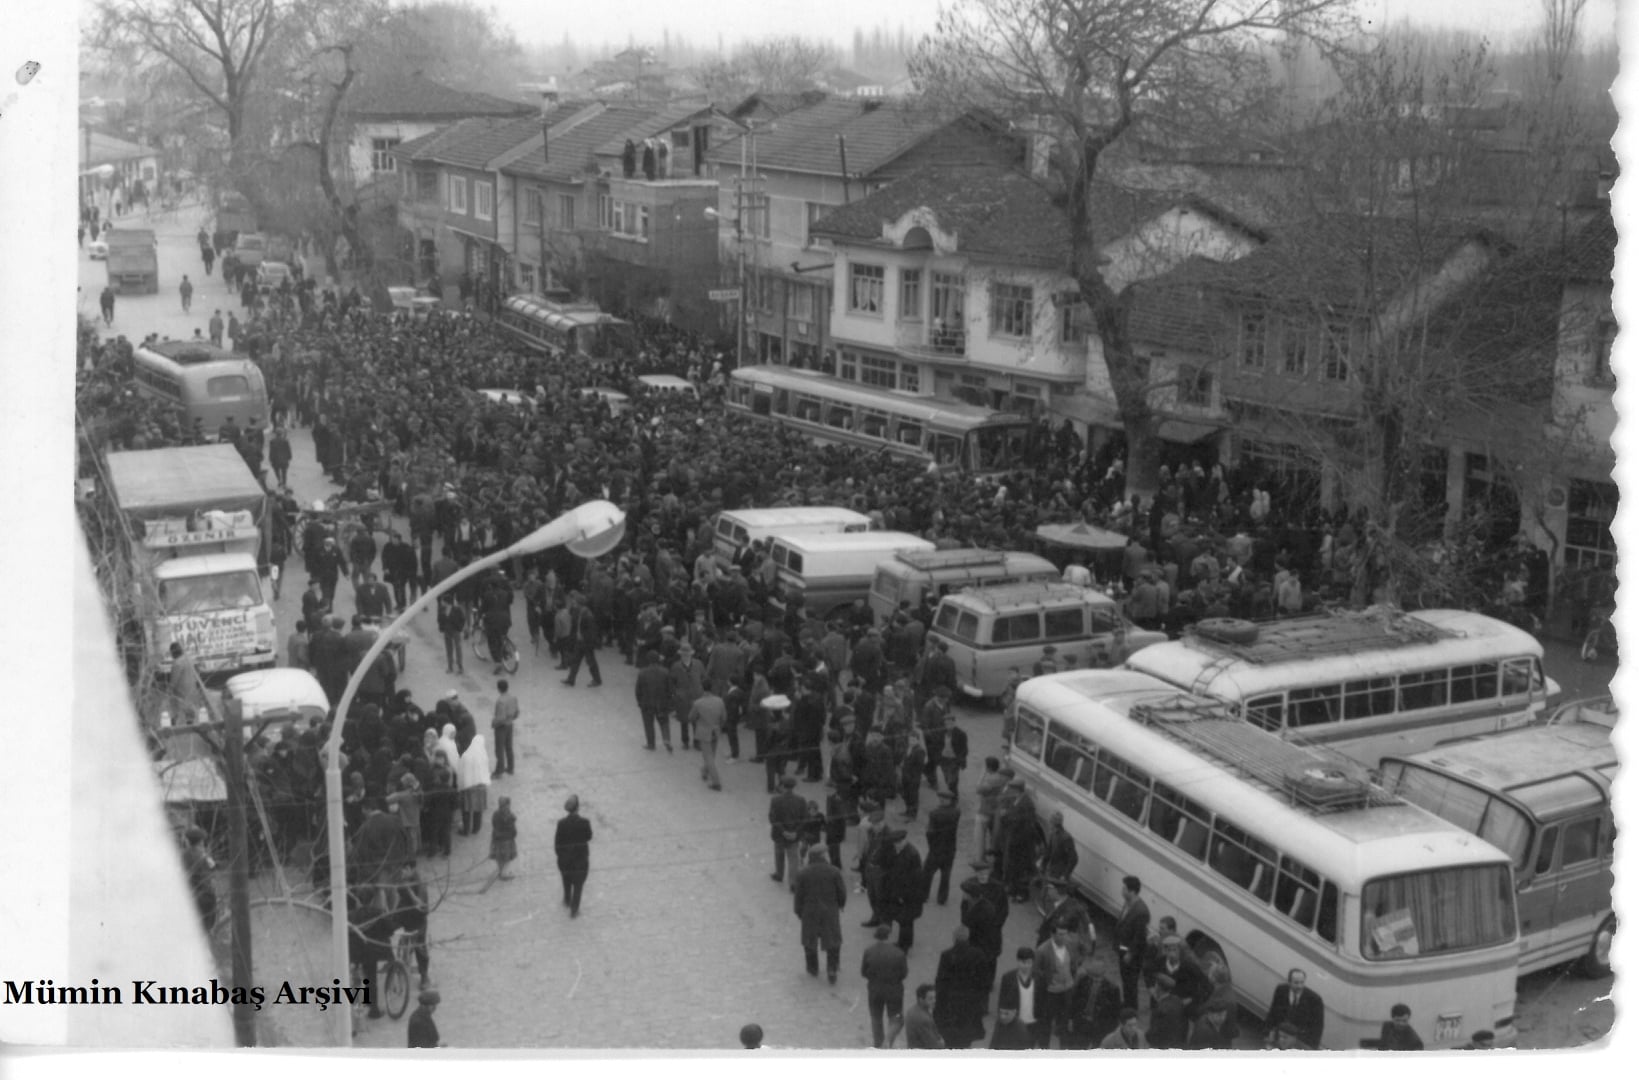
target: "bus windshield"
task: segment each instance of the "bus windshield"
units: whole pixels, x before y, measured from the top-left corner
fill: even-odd
[[[1497,864],[1428,870],[1375,879],[1365,885],[1362,895],[1361,953],[1366,959],[1379,961],[1460,951],[1505,943],[1515,936],[1514,895],[1508,865]]]
[[[1392,760],[1384,763],[1381,782],[1388,791],[1495,845],[1509,855],[1516,867],[1523,869],[1530,845],[1532,821],[1519,808],[1464,781],[1406,762]]]
[[[162,581],[159,587],[160,600],[165,611],[171,614],[193,614],[232,608],[246,608],[260,605],[263,601],[258,578],[255,572],[247,570],[192,578],[179,578]]]
[[[635,354],[634,336],[631,326],[623,321],[610,321],[595,327],[583,327],[580,332],[583,336],[582,347],[586,354],[595,359],[613,359],[629,357]]]

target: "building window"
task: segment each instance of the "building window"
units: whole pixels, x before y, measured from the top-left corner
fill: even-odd
[[[1060,338],[1062,344],[1071,345],[1084,343],[1087,339],[1087,324],[1090,314],[1087,304],[1076,294],[1065,294],[1060,301]]]
[[[1212,404],[1213,376],[1209,369],[1182,365],[1179,367],[1177,399],[1180,404],[1209,408]]]
[[[626,232],[626,203],[617,200],[612,203],[612,218],[610,228],[613,233],[621,234]]]
[[[613,208],[614,204],[611,196],[604,194],[599,196],[599,227],[606,230],[613,230],[614,226]]]
[[[650,208],[645,205],[634,205],[636,224],[636,235],[646,239],[650,236]]]
[[[773,277],[769,275],[758,275],[751,280],[755,306],[760,311],[770,314],[774,313],[776,289]]]
[[[767,195],[751,193],[746,193],[742,197],[744,207],[741,213],[745,233],[749,236],[761,239],[769,239],[771,234],[770,219],[770,201]]]
[[[901,321],[920,321],[922,317],[922,273],[920,269],[904,268],[900,270],[901,289],[898,317]]]
[[[575,197],[568,195],[558,195],[558,220],[559,228],[570,232],[576,228],[576,212]]]
[[[806,205],[805,240],[806,245],[812,246],[823,241],[813,235],[814,225],[832,208],[828,204],[809,202]]]
[[[435,170],[417,169],[414,175],[416,187],[415,192],[418,201],[423,202],[436,203],[438,199],[439,175]]]
[[[1565,566],[1570,567],[1610,567],[1615,565],[1616,548],[1611,531],[1617,506],[1618,490],[1616,484],[1572,479],[1568,486],[1567,521],[1565,551]]]
[[[464,177],[450,176],[448,187],[448,208],[451,212],[463,214],[467,213],[467,181]]]
[[[400,144],[401,139],[394,137],[390,138],[371,138],[371,170],[376,173],[397,172],[397,161],[391,151]]]
[[[1336,381],[1347,381],[1349,377],[1349,366],[1347,358],[1349,339],[1349,327],[1346,323],[1336,322],[1329,322],[1323,327],[1321,339],[1322,373],[1327,380]]]
[[[543,207],[543,201],[542,194],[539,189],[530,188],[525,191],[523,211],[523,221],[524,225],[538,226],[542,223]]]
[[[1617,331],[1617,322],[1608,314],[1599,318],[1596,322],[1592,344],[1592,362],[1587,381],[1596,385],[1614,385],[1615,378],[1612,366],[1612,351]]]
[[[991,285],[991,305],[990,330],[991,336],[1003,336],[1017,338],[1028,338],[1032,335],[1033,317],[1033,290],[1031,286],[997,282]]]
[[[1267,319],[1262,313],[1252,312],[1243,314],[1240,321],[1241,338],[1240,347],[1241,363],[1243,367],[1260,369],[1264,368],[1267,346]]]
[[[920,365],[906,363],[900,366],[900,380],[899,389],[909,393],[919,393],[921,388],[920,377]]]
[[[852,312],[877,315],[881,314],[885,276],[885,267],[878,265],[852,263],[850,269],[850,285],[848,311]]]
[[[841,350],[839,354],[838,378],[848,381],[858,381],[858,355],[850,350]]]
[[[930,344],[936,351],[961,356],[965,349],[965,280],[958,274],[935,272],[931,276]]]
[[[518,266],[518,277],[521,290],[525,292],[532,293],[536,291],[535,280],[535,270],[531,264],[520,262]]]
[[[788,314],[795,321],[810,322],[814,319],[815,305],[815,291],[813,287],[806,284],[792,282],[787,284]]]
[[[1301,376],[1306,374],[1308,368],[1309,336],[1307,326],[1300,321],[1289,321],[1283,326],[1282,341],[1282,369],[1284,374]]]
[[[862,355],[860,359],[860,381],[867,385],[888,389],[895,389],[897,385],[898,366],[895,361]]]

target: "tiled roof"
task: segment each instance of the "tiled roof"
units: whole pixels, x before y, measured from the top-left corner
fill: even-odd
[[[482,169],[506,153],[539,136],[544,120],[536,113],[527,116],[509,119],[495,118],[474,118],[463,120],[399,145],[397,153],[406,160],[432,161],[470,169]],[[587,106],[587,102],[565,102],[556,106],[544,119],[547,125],[559,123]]]
[[[1212,355],[1218,351],[1224,327],[1222,309],[1208,287],[1224,279],[1227,265],[1200,257],[1190,257],[1167,273],[1134,284],[1127,331],[1135,344],[1168,346],[1199,354]]]
[[[829,98],[784,114],[756,130],[754,145],[758,168],[841,176],[838,136],[845,138],[849,175],[868,176],[950,122],[949,118],[905,101]],[[740,157],[740,139],[733,139],[713,149],[707,156],[712,162],[737,164]]]
[[[624,140],[630,132],[657,115],[661,110],[644,106],[613,106],[553,137],[545,155],[538,148],[504,167],[506,172],[538,179],[566,182],[578,181],[592,168],[597,148],[614,139]]]
[[[776,116],[801,108],[810,107],[826,99],[828,94],[820,89],[795,92],[781,92],[755,91],[730,109],[729,115],[738,119],[757,111],[759,107]]]
[[[992,168],[952,169],[927,167],[826,215],[813,226],[814,233],[846,240],[874,241],[881,237],[883,223],[899,220],[906,212],[923,206],[932,212],[942,230],[956,233],[959,250],[965,254],[1058,268],[1069,265],[1070,247],[1063,209],[1043,184],[1020,172]],[[1098,183],[1094,198],[1094,234],[1104,239],[1116,239],[1177,203],[1175,199]]]
[[[607,140],[593,151],[597,156],[618,155],[622,153],[626,139],[641,140],[666,132],[681,122],[707,110],[709,106],[695,104],[669,105],[629,129]]]
[[[360,79],[347,96],[345,113],[354,121],[409,120],[453,120],[470,117],[503,117],[523,115],[538,111],[532,106],[483,93],[462,91],[437,82],[417,73],[370,76]]]

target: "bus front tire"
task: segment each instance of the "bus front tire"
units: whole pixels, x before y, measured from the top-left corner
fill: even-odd
[[[1579,964],[1581,974],[1588,978],[1602,978],[1611,974],[1611,953],[1617,920],[1615,915],[1610,915],[1603,921],[1593,937],[1588,951]]]

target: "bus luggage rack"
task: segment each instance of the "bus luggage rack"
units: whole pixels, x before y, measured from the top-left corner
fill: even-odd
[[[906,551],[897,554],[898,560],[919,571],[962,568],[975,566],[992,565],[1002,561],[1003,552],[993,549],[971,550]]]
[[[1387,605],[1378,605],[1357,611],[1338,611],[1256,623],[1256,637],[1248,642],[1235,642],[1193,628],[1189,635],[1192,642],[1255,664],[1274,663],[1294,658],[1344,654],[1367,649],[1381,649],[1428,643],[1457,635]]]
[[[1341,754],[1327,749],[1288,742],[1233,715],[1223,703],[1181,695],[1162,702],[1134,705],[1129,718],[1181,743],[1302,806],[1318,812],[1399,804],[1401,800],[1373,784],[1364,768]]]

